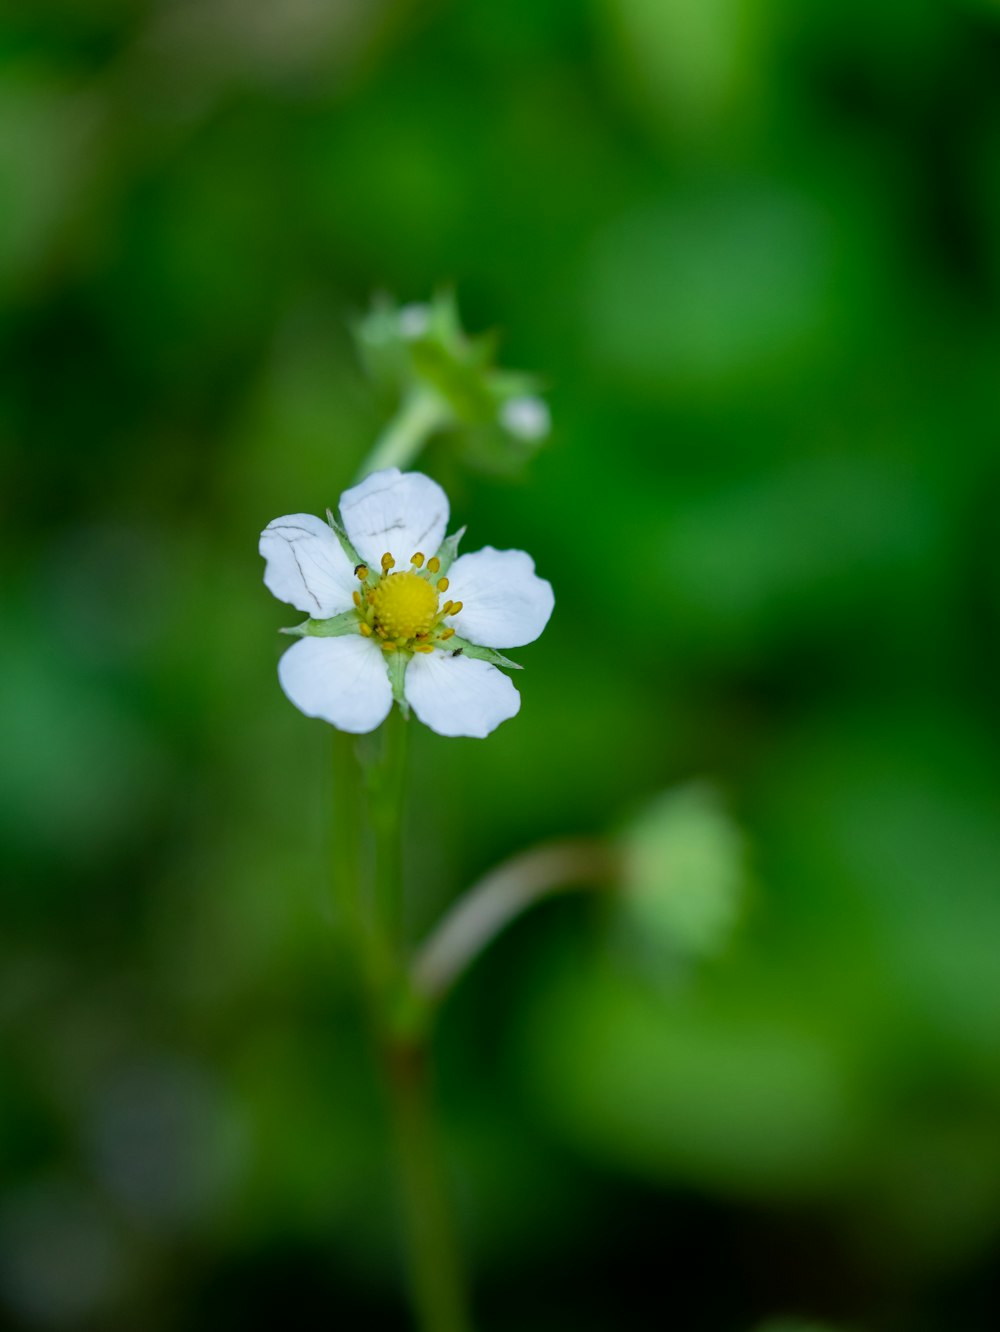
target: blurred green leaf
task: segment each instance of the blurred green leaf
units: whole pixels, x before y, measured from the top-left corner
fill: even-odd
[[[676,956],[713,954],[725,947],[739,913],[745,888],[743,836],[724,810],[716,793],[708,785],[692,785],[665,793],[636,813],[618,836],[623,863],[620,905],[628,931],[650,958],[668,961]]]

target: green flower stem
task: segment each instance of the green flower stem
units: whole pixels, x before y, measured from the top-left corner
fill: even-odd
[[[398,411],[379,436],[358,470],[357,477],[359,481],[371,473],[392,467],[406,469],[416,460],[430,436],[446,424],[450,415],[449,408],[442,398],[424,386],[412,388],[403,400]]]
[[[600,840],[579,838],[544,843],[517,855],[493,869],[460,897],[416,954],[411,970],[411,984],[415,997],[427,1005],[439,1002],[473,961],[513,919],[544,898],[576,888],[614,887],[619,878],[618,856],[608,844]]]
[[[359,832],[361,814],[360,787],[354,751],[354,736],[334,729],[332,759],[332,823],[331,862],[336,932],[352,944],[356,944],[362,932],[362,915],[359,891],[360,877]]]
[[[402,848],[402,826],[405,796],[406,758],[409,723],[398,707],[393,707],[382,728],[382,751],[370,774],[370,812],[375,841],[374,888],[373,913],[375,935],[385,952],[391,971],[399,957],[402,941],[403,877]]]
[[[427,1052],[423,1042],[401,1041],[387,1044],[385,1054],[388,1090],[395,1132],[412,1296],[421,1332],[471,1332],[464,1287],[440,1162],[428,1085]]]
[[[427,1026],[416,1032],[399,1025],[407,994],[408,968],[402,947],[403,875],[402,834],[409,721],[395,707],[380,730],[381,749],[368,749],[367,778],[369,815],[374,838],[374,889],[368,939],[368,971],[372,1029],[385,1073],[385,1084],[396,1145],[400,1197],[413,1304],[422,1332],[468,1332],[465,1302],[444,1182],[441,1175],[427,1083]]]

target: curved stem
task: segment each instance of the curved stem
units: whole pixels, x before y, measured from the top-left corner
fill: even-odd
[[[471,963],[514,918],[544,898],[576,888],[600,888],[613,883],[617,876],[618,858],[604,841],[581,838],[544,843],[517,855],[490,871],[456,902],[416,954],[411,971],[411,983],[417,995],[427,1001],[439,1001]]]
[[[438,396],[424,386],[412,388],[403,400],[396,414],[385,427],[362,462],[357,474],[357,481],[374,472],[391,467],[406,468],[415,461],[430,436],[447,422],[449,414],[447,406]]]

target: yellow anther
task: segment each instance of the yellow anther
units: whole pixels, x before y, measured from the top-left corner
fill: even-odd
[[[413,645],[412,651],[427,654],[431,653],[435,650],[432,645],[423,643],[417,643]]]
[[[449,581],[447,577],[443,577],[438,580],[436,585],[439,591],[443,593],[449,588]]]
[[[450,613],[454,603],[449,599],[441,608],[440,614],[443,616]]]
[[[417,568],[421,568],[424,563],[425,557],[423,553],[418,551],[411,556],[411,564]]]
[[[360,592],[358,590],[354,590],[352,596],[355,607],[360,609],[362,605],[362,600]]]
[[[370,625],[364,622],[360,624],[360,631],[362,635],[368,637],[372,636],[373,631]]]
[[[441,640],[445,640],[455,635],[455,628],[449,627],[443,630],[439,636]]]
[[[395,566],[395,561],[391,553],[387,552],[381,556],[381,565],[383,572],[386,572]]]
[[[460,600],[456,602],[450,603],[450,609],[448,613],[452,615],[457,615],[463,608],[463,604]]]
[[[367,579],[369,572],[368,566],[362,563],[355,567],[354,572],[356,577],[363,582]]]
[[[427,568],[430,573],[435,574],[441,569],[440,561],[436,556],[427,561]]]
[[[395,652],[398,650],[396,644],[391,642],[384,642],[380,644],[382,652],[389,653]]]

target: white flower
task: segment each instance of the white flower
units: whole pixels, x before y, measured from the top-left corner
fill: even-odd
[[[309,615],[309,621],[296,630],[301,639],[280,658],[279,679],[286,696],[306,715],[321,718],[346,731],[360,733],[375,729],[389,713],[394,699],[440,735],[484,737],[519,710],[520,695],[496,664],[514,666],[495,649],[520,647],[534,641],[543,630],[555,605],[551,584],[535,575],[533,560],[522,551],[487,548],[455,559],[460,533],[445,540],[450,505],[443,490],[427,476],[390,469],[373,474],[340,497],[340,527],[304,513],[275,519],[261,534],[260,551],[266,561],[264,583],[275,596]]]

